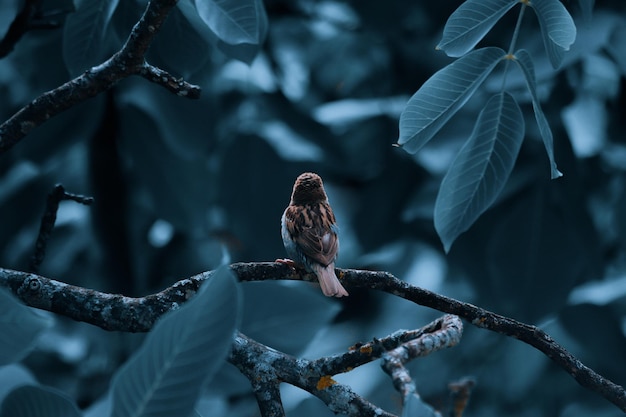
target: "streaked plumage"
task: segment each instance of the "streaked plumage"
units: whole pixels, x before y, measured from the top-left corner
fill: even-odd
[[[337,232],[336,220],[328,201],[321,178],[317,174],[311,173],[303,173],[295,181],[290,203],[284,212],[281,221],[281,232],[285,248],[289,257],[297,263],[304,265],[306,270],[313,273],[317,276],[324,295],[337,297],[348,296],[347,292],[337,278],[334,269],[339,247]]]

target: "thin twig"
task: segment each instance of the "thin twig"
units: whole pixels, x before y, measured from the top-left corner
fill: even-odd
[[[201,91],[200,87],[176,78],[164,71],[145,63],[145,55],[165,19],[176,4],[178,0],[152,0],[148,4],[144,13],[133,29],[122,48],[105,62],[88,70],[81,75],[54,89],[43,94],[21,109],[0,126],[0,154],[7,151],[22,139],[32,130],[58,114],[112,87],[121,80],[132,75],[139,75],[181,96],[194,99],[199,98]]]
[[[44,260],[47,244],[50,237],[56,221],[58,208],[61,201],[66,200],[71,200],[81,204],[88,205],[92,204],[93,198],[66,192],[64,188],[61,184],[57,184],[48,196],[44,213],[42,217],[39,231],[35,246],[35,251],[31,259],[30,268],[30,272],[37,273],[41,264]]]
[[[56,29],[60,27],[59,22],[53,19],[53,16],[58,16],[73,11],[61,9],[44,12],[42,9],[42,0],[25,0],[22,9],[15,17],[6,33],[0,42],[0,59],[6,56],[13,50],[20,39],[29,31],[37,29]]]

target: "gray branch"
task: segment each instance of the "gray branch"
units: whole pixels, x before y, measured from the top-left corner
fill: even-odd
[[[134,298],[103,293],[52,280],[33,274],[0,268],[0,285],[7,287],[28,305],[47,310],[110,330],[133,332],[147,332],[160,316],[191,297],[197,290],[203,281],[210,278],[214,272],[208,271],[180,281],[158,293],[140,298]],[[626,412],[626,390],[589,368],[539,328],[494,313],[471,304],[462,302],[409,284],[386,272],[343,269],[336,269],[337,275],[346,287],[379,290],[445,313],[456,315],[476,326],[518,339],[538,349],[560,366],[582,386],[601,395]],[[293,280],[316,282],[316,276],[280,263],[267,262],[263,263],[235,263],[230,267],[240,281]],[[342,388],[330,379],[318,379],[315,384],[321,383],[326,389],[309,391],[326,402],[332,410],[336,406],[330,393]],[[349,361],[343,362],[335,358],[318,359],[320,367],[319,378],[337,374]],[[363,359],[357,354],[348,352],[348,357],[357,363]],[[286,382],[292,381],[296,377],[287,373],[282,380]],[[392,335],[391,338],[401,342],[405,336]],[[386,351],[398,346],[383,345]],[[360,354],[367,353],[366,349],[358,349]],[[358,403],[363,400],[359,398],[352,401]],[[303,385],[311,388],[310,381]],[[372,347],[378,346],[375,340]]]
[[[32,130],[58,114],[107,90],[123,79],[133,75],[139,75],[159,85],[180,96],[197,99],[200,95],[200,87],[190,84],[146,63],[145,56],[149,47],[172,8],[176,5],[177,0],[152,0],[148,4],[144,13],[133,29],[122,48],[105,62],[88,70],[76,78],[52,90],[42,94],[20,110],[0,126],[0,154],[4,153],[21,140]]]

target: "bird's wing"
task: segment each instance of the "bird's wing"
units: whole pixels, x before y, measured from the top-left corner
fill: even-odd
[[[285,218],[287,230],[302,253],[311,259],[325,266],[329,265],[336,259],[339,246],[334,219],[332,212],[328,206],[322,206],[315,210],[309,215],[309,210],[302,210],[301,207],[293,206],[289,206],[285,213]]]

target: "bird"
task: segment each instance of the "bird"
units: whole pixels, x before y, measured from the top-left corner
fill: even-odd
[[[285,249],[290,259],[279,259],[278,262],[292,265],[296,264],[303,265],[306,270],[316,275],[324,295],[330,297],[341,297],[349,295],[338,279],[335,273],[335,262],[339,251],[338,228],[334,214],[331,208],[320,176],[311,172],[305,172],[298,176],[294,184],[290,202],[283,214],[281,220],[281,233]]]

